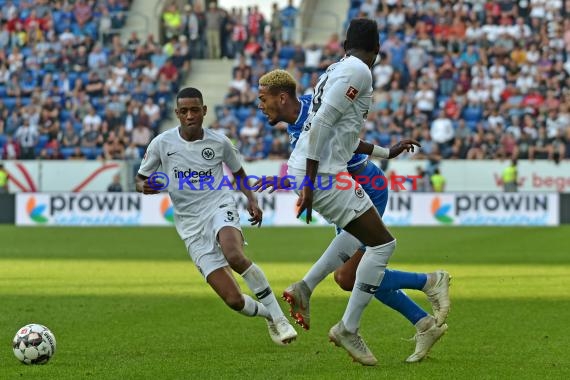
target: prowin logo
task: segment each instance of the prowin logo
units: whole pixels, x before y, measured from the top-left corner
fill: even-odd
[[[29,216],[34,222],[42,224],[47,222],[48,220],[43,214],[46,209],[46,204],[37,204],[35,197],[31,196],[28,200],[26,206],[26,210]]]
[[[161,202],[160,209],[161,213],[166,220],[171,223],[175,222],[174,221],[174,212],[173,207],[168,197],[165,197]]]
[[[444,224],[453,224],[453,219],[448,215],[451,210],[452,204],[448,203],[442,204],[440,197],[434,197],[431,203],[431,212],[435,219]]]

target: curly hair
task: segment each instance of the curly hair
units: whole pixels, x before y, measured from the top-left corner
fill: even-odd
[[[268,91],[273,94],[276,94],[280,92],[284,92],[293,97],[296,96],[296,90],[297,84],[295,80],[291,74],[284,70],[278,70],[280,69],[268,72],[259,79],[259,85],[262,86],[267,87]]]

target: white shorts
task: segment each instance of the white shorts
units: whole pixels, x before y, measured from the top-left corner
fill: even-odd
[[[329,222],[343,228],[350,222],[363,214],[369,209],[374,206],[368,195],[361,187],[348,173],[342,176],[342,182],[339,183],[336,176],[332,174],[324,174],[318,173],[313,196],[313,208]],[[303,182],[305,175],[290,169],[288,175],[295,177],[295,193],[300,194],[300,186]]]
[[[218,208],[211,217],[205,220],[201,231],[188,238],[184,239],[188,253],[199,271],[205,278],[215,270],[229,265],[218,243],[218,233],[224,227],[228,226],[233,227],[240,231],[243,240],[243,233],[240,224],[239,213],[234,205],[228,205],[222,208]]]

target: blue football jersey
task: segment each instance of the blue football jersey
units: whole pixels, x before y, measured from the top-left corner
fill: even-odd
[[[294,124],[288,124],[287,130],[290,139],[290,143],[294,149],[305,122],[307,120],[312,99],[312,95],[304,95],[298,98],[301,104],[301,109],[298,118]]]
[[[288,124],[287,130],[290,139],[290,143],[294,149],[305,122],[307,119],[309,114],[309,110],[312,100],[312,95],[303,95],[298,98],[301,104],[301,109],[298,118],[294,124]],[[347,164],[348,169],[356,167],[360,164],[364,162],[368,159],[368,155],[362,154],[354,154]]]

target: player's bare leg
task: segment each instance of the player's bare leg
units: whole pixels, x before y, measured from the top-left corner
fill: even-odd
[[[355,254],[339,268],[334,272],[334,277],[335,281],[339,286],[342,289],[346,291],[352,291],[354,284],[356,276],[356,271],[359,264],[364,254],[364,252],[360,249],[355,252]]]
[[[297,333],[288,321],[280,307],[262,270],[256,264],[251,262],[245,255],[243,251],[243,237],[240,231],[236,228],[227,226],[222,228],[218,234],[218,241],[226,259],[233,270],[241,274],[248,286],[271,316],[268,318],[268,326],[271,337],[278,344],[286,344],[290,343],[296,339]]]

